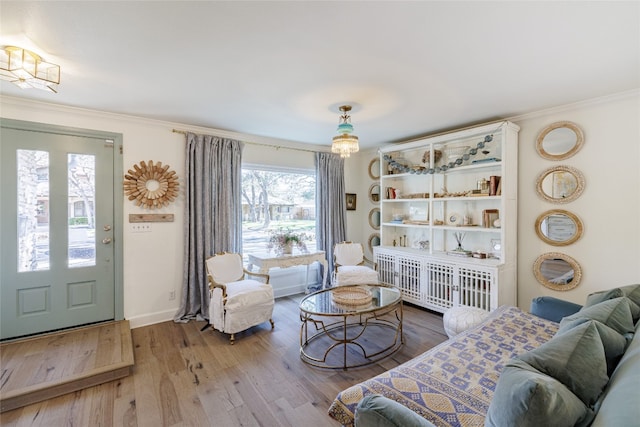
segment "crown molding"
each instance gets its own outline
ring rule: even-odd
[[[175,129],[186,132],[199,133],[239,140],[243,142],[268,146],[276,146],[280,148],[286,148],[330,152],[330,145],[316,145],[295,141],[261,136],[199,126],[129,115],[58,104],[18,97],[8,96],[1,96],[0,101],[0,106],[4,105],[22,108],[37,108],[45,112],[66,113],[71,113],[95,119],[97,117],[133,124],[160,127],[165,127],[169,133]]]

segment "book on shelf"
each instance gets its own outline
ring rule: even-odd
[[[486,228],[492,228],[494,227],[494,223],[499,217],[499,210],[497,209],[484,209],[483,212],[482,222],[482,226]]]
[[[498,195],[497,191],[499,183],[502,177],[493,175],[491,177],[490,175],[489,190],[489,194],[490,196],[494,196]]]

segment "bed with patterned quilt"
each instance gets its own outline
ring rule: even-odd
[[[558,324],[525,312],[515,307],[503,306],[497,309],[481,324],[464,332],[405,363],[384,373],[349,388],[339,393],[329,409],[329,415],[345,426],[353,426],[356,406],[363,397],[372,394],[382,395],[402,404],[437,426],[484,426],[486,415],[493,396],[500,373],[505,363],[515,356],[534,349],[551,339],[558,331]]]

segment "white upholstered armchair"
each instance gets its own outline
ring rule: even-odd
[[[210,291],[209,321],[213,328],[224,333],[230,334],[230,343],[233,344],[235,340],[235,333],[242,331],[267,321],[274,327],[272,316],[274,305],[274,296],[272,287],[269,283],[269,275],[250,272],[243,267],[242,258],[239,254],[222,252],[215,255],[206,260],[206,266]],[[260,278],[263,282],[246,277],[250,275]]]
[[[373,264],[364,257],[364,250],[361,243],[354,243],[345,241],[334,245],[334,262],[333,285],[338,286],[362,284],[378,284],[378,275],[375,269],[365,265],[365,263]]]

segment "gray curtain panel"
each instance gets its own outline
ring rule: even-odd
[[[335,154],[322,152],[317,152],[315,156],[316,178],[316,236],[318,249],[325,251],[329,266],[328,279],[330,279],[334,267],[333,256],[333,249],[334,245],[346,239],[346,217],[344,171],[344,159]]]
[[[201,320],[208,319],[209,298],[205,264],[207,258],[217,252],[242,252],[241,168],[242,152],[244,144],[238,141],[211,136],[187,133],[186,138],[185,191],[185,217],[184,232],[185,236],[183,286],[180,308],[174,317],[175,322],[186,322],[192,319]]]

